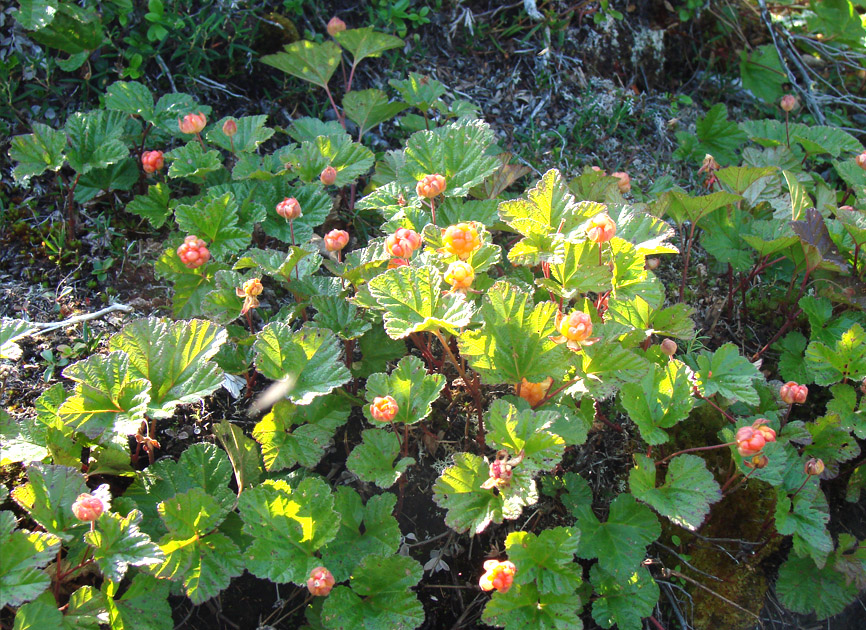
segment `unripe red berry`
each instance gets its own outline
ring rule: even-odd
[[[145,173],[150,174],[160,171],[164,166],[164,156],[163,151],[155,150],[153,151],[147,151],[143,152],[141,158],[142,168]]]
[[[416,185],[416,192],[419,197],[431,199],[443,193],[446,189],[446,180],[441,174],[430,174],[424,176]]]
[[[516,566],[512,562],[508,561],[488,560],[483,565],[485,572],[481,577],[479,581],[479,585],[483,591],[487,591],[496,590],[501,593],[507,592],[511,587],[516,570]]]
[[[277,214],[286,220],[291,221],[298,219],[302,216],[302,212],[300,204],[295,197],[285,198],[285,199],[277,204],[276,209]]]
[[[312,570],[306,584],[311,595],[316,596],[327,596],[331,591],[335,583],[335,579],[328,569],[320,566]]]
[[[791,405],[796,403],[801,404],[805,403],[808,393],[808,388],[804,385],[798,385],[796,382],[790,381],[781,386],[780,391],[780,397],[785,403]]]
[[[815,458],[811,458],[805,462],[804,467],[804,471],[807,475],[812,476],[819,476],[824,472],[825,468],[824,462],[820,459]]]
[[[389,260],[387,268],[389,270],[404,266],[408,266],[409,264],[408,260],[401,258],[393,258]]]
[[[92,494],[86,493],[78,496],[72,507],[73,514],[81,521],[90,522],[97,520],[104,510],[105,506],[102,500]]]
[[[421,247],[422,241],[421,236],[413,230],[406,228],[399,228],[395,233],[387,237],[385,244],[387,250],[390,255],[396,258],[408,259],[417,249]]]
[[[759,419],[750,426],[742,427],[737,431],[736,436],[737,449],[741,456],[748,457],[759,454],[767,443],[776,441],[776,435],[773,429],[765,425],[767,419]]]
[[[781,98],[780,102],[780,106],[782,110],[786,112],[790,112],[794,110],[798,106],[798,102],[795,96],[790,94],[786,94]]]
[[[328,186],[332,185],[335,183],[337,176],[337,172],[335,168],[330,165],[323,169],[320,175],[320,180],[323,185]]]
[[[373,419],[382,422],[391,422],[399,411],[399,407],[395,399],[391,395],[383,397],[375,397],[373,402],[370,407],[370,412]]]
[[[223,133],[230,138],[234,136],[237,132],[237,124],[235,120],[230,118],[224,122],[222,129]]]
[[[660,344],[660,348],[663,353],[671,358],[677,351],[678,347],[676,343],[671,339],[666,339]]]
[[[327,233],[324,238],[325,247],[327,251],[339,251],[346,247],[350,238],[347,231],[335,229]]]
[[[196,236],[190,235],[185,238],[184,242],[177,248],[177,253],[184,265],[191,269],[195,269],[207,263],[210,258],[210,253],[204,241]]]
[[[855,163],[862,169],[866,170],[866,150],[864,152],[855,157]]]
[[[189,113],[182,120],[178,120],[180,131],[185,134],[198,134],[204,129],[207,123],[206,116],[200,112],[197,114]]]
[[[597,166],[593,165],[595,166],[591,166],[591,170],[602,175],[603,176],[607,176],[607,173],[601,167]]]
[[[630,192],[631,188],[630,180],[630,176],[625,172],[615,172],[610,175],[619,179],[618,184],[619,191],[623,194]]]
[[[616,223],[606,214],[602,213],[591,219],[588,224],[586,229],[587,237],[590,241],[595,242],[600,244],[608,241],[612,239],[616,232]]]
[[[337,33],[345,31],[347,27],[344,21],[334,15],[328,23],[326,28],[329,35],[332,37]]]
[[[658,268],[660,264],[660,259],[654,257],[646,259],[646,267],[650,270],[654,270]]]

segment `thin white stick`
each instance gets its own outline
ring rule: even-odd
[[[126,313],[130,313],[134,311],[133,307],[122,304],[114,304],[110,306],[93,313],[78,315],[59,322],[33,323],[32,325],[37,329],[30,332],[30,335],[48,332],[90,320],[100,318],[112,312],[119,311]]]

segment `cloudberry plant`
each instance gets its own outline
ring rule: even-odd
[[[300,204],[295,197],[287,197],[276,205],[276,213],[287,221],[292,221],[298,219],[303,216]]]
[[[863,152],[855,157],[855,161],[858,166],[866,171],[866,151]]]
[[[595,242],[600,244],[608,241],[612,239],[616,232],[616,224],[607,214],[603,213],[592,218],[589,222],[586,229],[587,237],[590,241]]]
[[[335,579],[328,569],[320,566],[313,569],[306,583],[308,589],[311,595],[316,596],[327,596],[331,591],[335,583]]]
[[[345,31],[347,27],[346,22],[335,16],[331,18],[326,27],[328,33],[332,38],[336,34],[340,32]]]
[[[631,187],[630,176],[625,172],[615,172],[611,174],[612,177],[616,177],[618,181],[617,185],[619,190],[622,194],[630,193]]]
[[[460,261],[455,261],[448,266],[444,278],[445,282],[451,285],[453,290],[458,291],[468,289],[473,283],[475,275],[472,266],[467,263]]]
[[[811,458],[805,462],[804,467],[804,471],[807,475],[812,476],[818,476],[822,474],[825,469],[825,465],[822,459],[816,458]]]
[[[748,457],[759,454],[767,443],[776,441],[776,434],[774,430],[766,425],[767,419],[759,419],[750,426],[742,427],[737,431],[735,439],[736,439],[737,449],[741,456]]]
[[[543,381],[538,383],[531,382],[524,378],[519,384],[515,385],[515,393],[520,397],[527,401],[530,405],[534,407],[544,399],[553,381],[553,377],[549,377]]]
[[[808,388],[804,385],[798,385],[796,382],[790,381],[781,386],[780,391],[780,397],[785,403],[790,405],[797,404],[804,404],[808,395]]]
[[[245,282],[241,288],[236,288],[236,296],[244,298],[244,302],[241,314],[244,315],[251,309],[257,308],[259,304],[258,296],[263,292],[263,286],[259,278],[253,278]]]
[[[758,454],[744,460],[744,465],[749,468],[758,469],[762,469],[766,467],[769,463],[769,459],[766,455]]]
[[[343,230],[335,229],[327,233],[324,238],[325,247],[327,251],[339,251],[345,248],[349,241],[349,233]]]
[[[581,344],[588,341],[592,333],[593,328],[591,317],[586,313],[576,310],[566,317],[559,313],[557,316],[557,328],[563,337],[555,340],[561,343],[565,342],[570,349],[578,350]]]
[[[87,522],[92,522],[98,519],[105,510],[105,506],[102,499],[88,493],[84,493],[79,495],[72,506],[72,512],[79,520]]]
[[[399,407],[396,401],[391,395],[381,397],[375,397],[373,402],[370,407],[371,416],[376,420],[380,422],[391,422],[399,411]]]
[[[488,591],[495,590],[501,593],[507,592],[511,587],[516,571],[516,566],[510,561],[489,560],[484,562],[483,568],[485,572],[481,577],[479,581],[479,585],[483,591]]]
[[[197,268],[208,262],[210,258],[210,253],[206,246],[206,242],[194,235],[190,235],[185,238],[183,243],[177,248],[177,253],[184,265],[191,269]]]
[[[481,240],[476,227],[474,223],[459,223],[446,228],[443,232],[444,251],[458,257],[462,260],[469,258],[473,252],[481,247]]]
[[[237,124],[235,120],[230,118],[223,123],[222,129],[223,133],[231,139],[236,134],[238,129]]]
[[[425,176],[416,184],[416,192],[419,197],[428,199],[432,199],[441,194],[446,190],[446,180],[441,174],[430,174]]]
[[[160,171],[164,166],[164,156],[162,151],[155,150],[153,151],[146,151],[142,153],[141,160],[142,168],[145,173],[150,174]]]
[[[513,468],[522,462],[524,455],[523,451],[519,453],[513,458],[509,458],[508,452],[505,449],[498,451],[494,459],[489,465],[489,478],[480,487],[484,489],[490,489],[496,487],[502,487],[510,485],[513,474]]]
[[[178,120],[179,129],[183,134],[195,135],[199,134],[205,127],[207,123],[206,116],[200,112],[196,114],[191,113]]]
[[[324,186],[329,186],[334,184],[336,180],[337,176],[337,172],[334,167],[329,165],[322,170],[319,177],[321,182]]]
[[[781,97],[780,104],[781,109],[787,113],[792,111],[797,108],[798,104],[797,98],[793,95],[787,94]]]
[[[660,345],[662,353],[670,357],[676,354],[678,347],[676,343],[671,339],[664,339]]]
[[[422,241],[421,236],[413,230],[406,228],[400,228],[395,233],[388,236],[385,243],[386,249],[391,256],[395,258],[408,259],[415,251],[421,247]]]

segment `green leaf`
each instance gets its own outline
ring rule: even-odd
[[[679,225],[687,220],[696,223],[709,214],[717,209],[736,204],[743,197],[728,192],[720,191],[703,196],[693,197],[679,191],[672,191],[663,195],[660,199],[666,211]]]
[[[79,495],[90,492],[84,481],[84,476],[76,469],[64,466],[44,464],[27,466],[28,483],[12,490],[12,498],[27,511],[30,517],[49,533],[65,541],[69,541],[83,534],[87,526],[77,519],[72,512],[72,505]]]
[[[753,249],[743,242],[741,234],[747,231],[751,216],[746,212],[739,210],[736,206],[732,206],[725,212],[716,212],[705,218],[702,224],[701,244],[719,264],[730,263],[734,272],[744,272],[749,270],[753,263]]]
[[[819,341],[812,341],[806,349],[805,361],[816,383],[820,385],[830,385],[850,379],[859,380],[866,376],[866,332],[860,324],[854,324],[846,331],[842,335],[833,348]]]
[[[9,158],[17,164],[12,172],[15,181],[24,186],[28,184],[30,178],[41,174],[47,170],[56,171],[61,168],[65,160],[63,152],[66,147],[67,141],[66,134],[41,123],[32,123],[33,134],[14,136],[10,143]]]
[[[0,565],[0,605],[18,606],[35,598],[49,587],[51,581],[49,575],[41,569],[55,558],[62,540],[53,534],[15,530],[16,522],[14,514],[3,510],[0,514],[0,543],[3,549],[3,561]]]
[[[337,428],[347,421],[351,408],[347,400],[333,396],[316,398],[310,404],[300,408],[286,400],[278,401],[269,413],[264,416],[256,425],[252,435],[261,445],[265,466],[268,471],[278,471],[299,464],[311,469],[318,463],[330,443]]]
[[[86,52],[94,50],[102,43],[104,36],[100,14],[93,8],[84,8],[72,3],[63,2],[56,5],[57,11],[50,23],[38,30],[28,34],[30,38],[46,46],[59,49],[76,58],[78,65],[65,66],[63,58],[58,60],[58,66],[69,72],[73,71],[79,67],[87,57]]]
[[[234,505],[235,495],[228,487],[232,474],[232,466],[225,452],[212,444],[199,443],[191,446],[184,451],[177,462],[170,459],[163,459],[136,474],[136,479],[121,498],[115,499],[114,504],[128,510],[139,509],[143,514],[142,529],[153,537],[160,535],[165,531],[159,518],[158,504],[194,489],[201,489],[210,497],[214,499],[227,511]]]
[[[829,510],[825,496],[818,485],[808,483],[791,499],[783,488],[777,488],[777,500],[774,517],[777,531],[784,535],[793,535],[794,553],[801,557],[810,557],[819,567],[823,567],[829,554],[833,551],[833,541],[825,526],[830,520]]]
[[[594,589],[600,597],[593,602],[592,613],[593,619],[604,628],[609,628],[615,625],[621,630],[639,630],[643,628],[642,619],[651,616],[660,594],[659,587],[645,567],[640,567],[631,575],[624,575],[619,578],[602,570],[599,565],[594,565],[589,572]]]
[[[169,202],[170,198],[170,188],[164,183],[161,182],[148,187],[148,191],[146,195],[137,195],[130,203],[126,205],[126,211],[141,217],[146,218],[156,230],[163,226],[171,213]]]
[[[401,80],[393,79],[389,80],[389,85],[396,89],[404,100],[411,106],[427,112],[439,98],[446,93],[447,89],[443,84],[427,76],[412,72],[407,79]]]
[[[400,452],[400,439],[389,430],[379,429],[370,429],[362,431],[362,442],[354,447],[346,462],[348,469],[365,481],[372,483],[383,489],[390,488],[415,461],[412,457],[405,457],[394,463]]]
[[[133,510],[125,517],[112,513],[105,514],[96,524],[96,529],[85,534],[84,539],[93,550],[93,558],[106,578],[116,582],[121,581],[125,575],[129,566],[147,566],[163,563],[165,556],[157,545],[151,541],[150,537],[139,529],[142,518],[141,512]]]
[[[170,417],[177,405],[197,402],[217,389],[223,382],[223,372],[210,360],[226,339],[226,331],[210,322],[200,320],[180,321],[171,323],[155,318],[145,318],[127,324],[121,331],[110,338],[108,347],[113,351],[119,350],[129,354],[131,374],[147,379],[151,384],[148,415],[155,418]]]
[[[335,588],[326,599],[322,608],[322,623],[328,630],[348,630],[354,628],[382,628],[410,630],[419,627],[424,620],[424,610],[418,598],[411,590],[422,578],[422,566],[411,558],[399,555],[386,556],[368,555],[357,566],[352,576],[351,587],[341,586]]]
[[[179,178],[191,179],[196,178],[200,181],[204,181],[205,176],[222,168],[221,156],[217,150],[205,150],[198,141],[193,140],[184,145],[180,146],[169,152],[164,154],[164,158],[170,160],[170,165],[167,177],[172,179]]]
[[[117,435],[123,436],[135,434],[145,416],[150,398],[150,383],[131,369],[128,356],[122,352],[112,352],[107,355],[94,355],[83,361],[76,362],[65,369],[63,375],[77,384],[71,394],[58,409],[61,422],[92,439],[104,444]]]
[[[620,576],[632,575],[645,556],[647,546],[659,537],[661,530],[660,524],[650,509],[640,504],[630,494],[619,494],[611,504],[607,522],[601,523],[597,518],[589,505],[580,505],[574,511],[581,534],[578,555],[583,558],[598,558],[600,568],[620,579]]]
[[[278,583],[292,582],[302,586],[312,570],[322,563],[315,553],[334,538],[339,530],[340,518],[334,511],[334,499],[326,483],[316,478],[306,478],[294,490],[284,481],[268,481],[241,494],[239,504],[244,533],[253,537],[253,542],[246,552],[246,568],[255,575]]]
[[[209,129],[207,133],[207,140],[225,150],[235,153],[252,153],[264,142],[273,136],[276,130],[264,126],[267,119],[267,115],[257,115],[238,118],[226,117],[222,119]],[[223,125],[229,120],[234,120],[237,126],[236,134],[231,138],[223,132]]]
[[[390,103],[386,94],[379,89],[369,89],[365,90],[353,90],[345,95],[342,102],[345,115],[359,126],[358,137],[363,136],[364,132],[373,128],[385,121],[389,120],[406,109],[409,105],[399,102]]]
[[[118,586],[107,579],[101,588],[106,595],[111,630],[170,630],[174,627],[171,608],[168,602],[170,586],[168,580],[159,580],[151,576],[139,573],[134,576],[130,586],[118,600],[113,598]]]
[[[858,590],[856,582],[848,582],[845,576],[834,568],[832,563],[828,562],[823,568],[819,568],[811,558],[799,558],[792,555],[780,568],[776,587],[776,591],[783,605],[794,612],[805,614],[815,613],[820,621],[843,611],[847,605],[857,597]]]
[[[462,197],[468,195],[470,189],[480,184],[498,169],[499,163],[495,156],[487,155],[487,149],[495,143],[495,135],[488,124],[480,120],[464,119],[431,131],[418,131],[407,140],[404,156],[405,161],[398,173],[398,183],[405,188],[410,188],[414,192],[415,186],[425,175],[437,173],[445,177],[447,186],[444,197]]]
[[[608,303],[608,311],[612,321],[633,328],[636,332],[637,341],[642,342],[654,334],[683,339],[690,339],[694,337],[694,323],[691,319],[695,309],[688,305],[680,303],[663,309],[653,308],[641,295],[628,300],[611,298]]]
[[[97,197],[101,192],[122,191],[130,191],[139,178],[139,165],[133,157],[127,157],[105,168],[92,169],[81,177],[73,195],[74,201],[78,203],[84,203]]]
[[[608,215],[616,222],[616,235],[634,245],[638,252],[646,256],[680,252],[675,246],[667,242],[675,233],[672,227],[666,222],[635,206],[623,205],[608,206]]]
[[[427,417],[432,410],[431,404],[438,399],[445,384],[445,377],[440,374],[428,374],[422,359],[412,356],[405,356],[389,376],[383,373],[372,374],[366,382],[366,400],[372,403],[376,397],[393,396],[398,405],[399,409],[393,421],[409,424],[417,423]],[[370,415],[369,406],[364,406],[363,411],[368,421],[378,424]]]
[[[68,118],[64,129],[69,141],[69,146],[66,155],[69,164],[80,176],[94,169],[99,169],[120,161],[128,155],[129,151],[121,139],[124,132],[126,118],[124,113],[102,110],[83,113],[78,111]]]
[[[736,150],[747,141],[746,134],[739,129],[736,123],[728,120],[727,106],[720,103],[712,107],[705,117],[696,122],[696,134],[700,141],[701,152],[712,154],[719,163],[725,165],[737,162]]]
[[[534,583],[543,593],[564,594],[571,594],[581,585],[582,568],[573,560],[577,550],[580,532],[567,527],[558,527],[541,531],[539,535],[523,531],[513,532],[507,536],[505,544],[509,559],[519,568],[514,581],[519,584]]]
[[[402,47],[404,43],[402,39],[391,35],[375,31],[372,26],[363,28],[349,29],[334,34],[334,38],[340,45],[351,53],[353,57],[353,66],[357,66],[359,62],[365,58],[379,57],[384,52],[391,49]]]
[[[377,325],[361,337],[358,344],[363,360],[352,365],[353,374],[357,377],[364,378],[373,373],[386,370],[390,362],[404,356],[406,349],[405,343],[401,341],[392,339],[386,332],[382,326]]]
[[[708,515],[712,504],[719,501],[722,497],[719,487],[712,474],[708,471],[704,460],[698,456],[686,454],[675,457],[670,461],[663,486],[656,487],[656,466],[652,459],[641,454],[636,454],[636,467],[632,469],[629,475],[629,487],[635,498],[650,505],[660,514],[668,518],[674,523],[695,532],[701,525]]]
[[[731,342],[722,346],[712,353],[703,352],[697,357],[696,361],[698,368],[695,375],[698,389],[703,396],[709,397],[717,393],[724,397],[734,401],[738,400],[753,405],[758,405],[760,401],[756,390],[753,381],[761,377],[758,368],[744,357],[740,355],[736,345]]]
[[[374,162],[374,155],[370,150],[361,144],[353,141],[347,133],[337,135],[320,136],[311,141],[306,141],[288,156],[294,172],[305,182],[309,182],[318,180],[322,170],[331,165],[337,172],[335,186],[342,187],[354,183],[359,177],[368,173]]]
[[[321,550],[323,564],[331,571],[338,583],[349,578],[353,570],[362,559],[369,555],[376,554],[386,556],[396,553],[401,541],[401,534],[397,521],[392,515],[397,499],[394,494],[386,493],[371,497],[365,506],[357,492],[346,486],[339,486],[335,492],[335,510],[340,516],[340,528],[336,537]]]
[[[238,227],[238,205],[232,193],[226,193],[216,198],[200,197],[194,205],[181,205],[176,208],[175,215],[179,228],[188,234],[194,234],[208,243],[208,249],[214,257],[220,259],[239,252],[249,246],[251,234]]]
[[[329,41],[320,44],[306,40],[302,40],[285,46],[285,51],[262,57],[261,61],[290,75],[311,83],[320,87],[325,88],[339,64],[341,57],[341,50],[336,43]]]
[[[791,140],[800,143],[809,155],[828,154],[835,158],[845,152],[859,152],[863,151],[863,146],[855,137],[841,129],[835,127],[814,125],[798,125],[791,133]]]
[[[116,81],[107,88],[105,98],[105,107],[111,110],[119,111],[133,116],[137,116],[148,122],[152,122],[154,117],[154,99],[152,94],[146,86],[138,82]]]
[[[530,629],[537,630],[580,630],[584,627],[579,615],[583,605],[581,598],[577,593],[557,594],[540,592],[535,584],[514,585],[507,593],[494,593],[484,610],[482,620],[486,623],[512,630]]]
[[[107,619],[107,603],[104,594],[93,586],[82,586],[72,593],[69,599],[69,603],[63,618],[63,630],[100,630],[100,619]]]
[[[743,87],[767,103],[774,103],[784,94],[783,85],[788,82],[788,78],[779,58],[776,48],[771,44],[767,44],[750,51],[743,50],[740,54],[740,71]]]
[[[357,339],[372,328],[370,323],[359,316],[357,307],[343,297],[333,296],[313,296],[312,303],[317,312],[314,318],[315,324],[328,329],[344,340]]]
[[[599,264],[599,250],[597,245],[588,241],[577,243],[566,242],[560,243],[557,238],[552,245],[560,262],[550,263],[550,270],[551,278],[543,278],[535,280],[537,285],[550,291],[566,300],[571,300],[586,292],[593,292],[600,293],[611,289],[612,271],[606,264]]]
[[[47,593],[41,597],[21,607],[16,613],[14,621],[13,630],[42,630],[48,628],[61,628],[63,624],[63,617],[57,606],[56,602],[51,594]]]
[[[228,510],[198,487],[160,503],[159,514],[169,532],[160,539],[159,547],[165,556],[165,561],[150,569],[156,577],[182,583],[186,596],[197,606],[227,588],[232,578],[242,574],[245,567],[244,559],[236,544],[224,534],[212,531],[224,520]]]
[[[520,465],[521,471],[529,471],[550,470],[558,463],[565,449],[564,439],[550,431],[553,424],[558,418],[559,414],[554,411],[542,411],[534,412],[528,409],[520,411],[505,400],[497,399],[490,406],[484,425],[488,432],[486,437],[495,450],[506,449],[512,456],[522,452],[524,457]]]
[[[472,307],[463,294],[455,292],[443,295],[443,279],[439,271],[428,266],[421,268],[402,266],[379,275],[369,283],[370,293],[379,305],[385,309],[384,318],[385,330],[392,339],[399,339],[408,336],[411,332],[444,330],[455,335],[457,330],[468,325],[472,316]]]
[[[325,122],[316,118],[306,117],[302,117],[294,120],[287,130],[288,135],[296,142],[301,143],[305,141],[313,141],[317,136],[342,135],[346,133],[338,121],[334,120]]]
[[[245,436],[242,429],[236,425],[223,420],[218,424],[213,424],[213,431],[228,454],[234,470],[239,493],[246,487],[255,485],[259,482],[262,472],[262,456],[255,441]]]
[[[49,25],[54,18],[58,8],[58,0],[19,0],[19,10],[14,14],[17,21],[26,29],[32,31],[39,30]]]
[[[687,367],[679,360],[671,360],[662,367],[652,364],[650,369],[639,383],[624,383],[621,388],[621,403],[631,419],[637,425],[643,439],[649,444],[663,444],[670,438],[664,428],[670,428],[688,417],[694,405]]]
[[[505,519],[515,520],[520,514],[524,506],[533,504],[538,500],[535,482],[519,468],[515,469],[510,485],[500,488],[498,493],[481,487],[489,478],[489,463],[479,456],[463,452],[453,455],[454,465],[446,469],[434,484],[433,497],[436,504],[447,510],[445,521],[447,525],[459,533],[471,530],[474,534],[481,533],[491,523],[500,523]]]
[[[176,252],[176,248],[173,247],[165,250],[154,266],[155,275],[159,278],[166,278],[174,283],[174,293],[172,297],[172,309],[174,317],[191,317],[203,314],[202,307],[202,300],[210,292],[216,288],[215,281],[215,274],[226,267],[218,263],[211,262],[197,269],[189,269],[183,263]]]
[[[351,374],[340,359],[340,346],[338,338],[329,330],[307,326],[293,332],[288,324],[275,322],[267,325],[258,335],[254,347],[256,351],[256,367],[265,376],[274,380],[286,379],[292,386],[287,395],[291,401],[300,405],[309,404],[317,397],[328,393],[350,380]]]
[[[15,420],[4,410],[0,408],[0,467],[15,463],[27,463],[43,461],[49,454],[47,443],[46,427],[39,422],[28,419]]]
[[[531,382],[540,382],[549,376],[557,380],[563,376],[568,363],[568,350],[551,340],[550,336],[556,333],[555,324],[556,305],[548,301],[532,306],[531,296],[510,283],[502,281],[497,283],[487,291],[480,309],[480,316],[486,324],[479,330],[463,332],[458,339],[461,354],[480,375],[485,383],[492,384],[506,383],[515,384],[521,383],[524,378]]]
[[[22,352],[20,347],[15,342],[37,329],[30,323],[23,320],[2,317],[0,320],[0,359],[16,360],[20,357]]]

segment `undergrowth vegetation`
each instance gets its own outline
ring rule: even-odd
[[[126,304],[111,304],[104,312],[125,312],[121,328],[102,339],[89,332],[44,359],[46,388],[30,413],[0,410],[2,449],[0,603],[6,628],[173,629],[172,604],[182,597],[197,606],[216,599],[246,573],[281,588],[292,609],[271,627],[395,629],[429,625],[445,589],[459,590],[465,615],[453,621],[513,629],[602,627],[634,630],[684,616],[677,601],[691,600],[693,627],[750,627],[758,620],[769,581],[786,609],[822,620],[841,612],[866,585],[866,544],[831,521],[831,504],[858,503],[866,480],[861,451],[866,435],[866,153],[858,137],[807,114],[809,94],[755,93],[776,105],[768,117],[735,122],[720,102],[678,135],[676,158],[693,167],[689,183],[666,176],[641,189],[628,173],[587,165],[548,164],[536,174],[506,150],[478,107],[430,76],[413,72],[378,88],[357,89],[358,67],[404,47],[402,38],[333,18],[324,30],[262,57],[258,66],[307,83],[327,106],[321,118],[298,116],[283,128],[262,115],[226,116],[190,93],[154,93],[136,74],[135,56],[92,106],[56,123],[38,122],[10,142],[16,185],[52,182],[61,216],[51,241],[57,265],[67,264],[97,208],[133,220],[161,241],[152,269],[171,297],[165,313],[143,317]],[[120,20],[127,5],[116,0],[97,18],[74,4],[35,1],[21,23],[70,56],[59,62],[75,70],[96,47],[44,33],[74,19],[96,31]],[[57,325],[6,316],[0,322],[0,360],[16,371],[28,341]],[[586,146],[615,134],[631,114],[629,96],[615,110],[566,132]],[[402,35],[428,18],[420,7],[376,1],[369,15]],[[182,415],[211,406],[220,414],[192,444],[170,447]],[[150,2],[147,33],[130,50],[156,46],[183,24],[165,20],[161,2]],[[385,150],[371,132],[395,120],[395,141]],[[616,478],[595,479],[608,457],[627,462]],[[711,335],[720,316],[737,335],[718,342]],[[43,6],[59,8],[50,25],[36,19]],[[762,71],[783,61],[763,51]],[[678,8],[684,21],[697,9],[691,1]],[[113,261],[95,266],[104,283]]]

